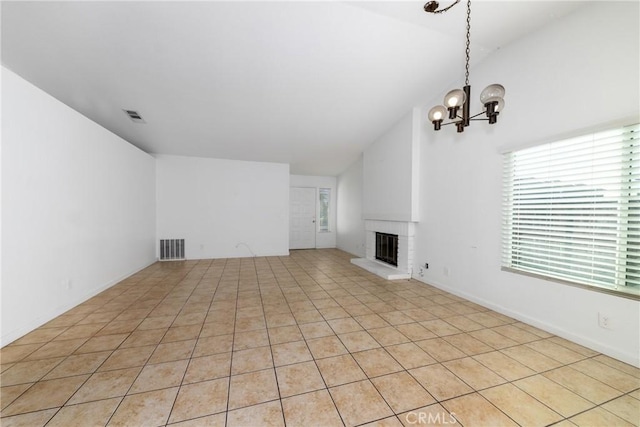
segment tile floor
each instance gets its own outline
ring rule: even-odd
[[[388,282],[349,264],[350,254],[334,250],[295,251],[288,257],[207,260],[176,263],[156,263],[1,349],[1,426],[299,426],[412,426],[416,425],[521,426],[638,426],[640,417],[640,370],[417,281]]]

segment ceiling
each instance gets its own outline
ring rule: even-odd
[[[2,64],[66,104],[145,151],[151,153],[288,163],[293,174],[336,176],[354,162],[365,148],[415,106],[423,105],[452,85],[462,84],[464,71],[465,0],[446,13],[437,15],[423,13],[422,2],[308,2],[286,1],[234,2],[230,1],[160,2],[84,2],[2,2]],[[513,1],[475,1],[472,6],[472,65],[499,48],[589,2]],[[122,109],[136,110],[146,123],[132,122]]]

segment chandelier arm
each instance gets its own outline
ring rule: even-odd
[[[455,124],[459,123],[456,121],[451,121],[446,123],[442,123],[439,125],[443,126]]]
[[[478,113],[469,117],[469,120],[489,120],[487,119],[476,119],[476,117],[486,114],[486,111],[482,111]]]
[[[487,112],[483,111],[469,117],[470,122],[471,121],[488,121],[491,119],[487,118],[479,118],[477,117],[487,114],[485,113]],[[441,126],[444,126],[458,123],[459,119],[458,121],[452,121],[445,123],[441,123]],[[460,119],[462,119],[462,117],[460,116],[456,116]]]

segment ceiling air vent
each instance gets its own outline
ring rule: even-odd
[[[127,109],[123,110],[132,121],[136,123],[146,123],[139,113],[133,110],[125,110]]]

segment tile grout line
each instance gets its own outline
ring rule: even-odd
[[[124,401],[129,394],[129,392],[139,377],[142,372],[157,350],[162,343],[162,341],[170,329],[171,325],[169,325],[157,344],[156,345],[154,350],[149,356],[129,387],[125,393],[121,398],[120,401],[114,410],[105,422],[105,426],[109,424],[115,415],[118,411]],[[189,271],[184,274],[181,280],[188,276],[189,272],[193,270],[193,266]],[[163,299],[154,306],[154,309],[158,307],[166,297],[166,295]],[[179,282],[171,288],[173,289],[178,285]],[[106,363],[107,357],[101,366]],[[170,412],[167,419],[168,422],[170,415]],[[153,309],[152,309],[149,314],[153,312]],[[99,368],[94,372],[97,373]],[[175,322],[175,317],[172,323]],[[148,315],[144,318],[147,319]],[[128,335],[131,336],[132,332]],[[176,393],[176,399],[178,394]],[[174,401],[175,404],[175,398]]]
[[[325,389],[330,398],[334,408],[344,426],[346,426],[346,424],[343,416],[340,412],[333,396],[330,392],[330,389],[317,363],[317,360],[314,356],[308,344],[307,339],[302,332],[299,325],[297,320],[294,315],[295,323],[301,335],[307,349],[310,353],[314,364],[325,386]],[[286,301],[287,305],[291,312],[291,306],[288,301]],[[315,392],[310,390],[309,392],[302,393],[299,395]],[[284,414],[284,407],[283,409],[283,416]],[[314,306],[317,311],[317,306],[316,308],[314,304]],[[326,318],[324,321],[326,322]]]
[[[114,353],[126,339],[126,337],[115,349],[111,350],[106,350],[111,352],[109,356],[105,358],[105,360],[97,366],[95,370],[91,373],[87,374],[88,375],[86,379],[69,397],[65,402],[56,412],[45,424],[45,426],[51,422],[55,417],[67,404],[77,393],[91,378],[94,375],[98,373],[100,368]],[[79,402],[78,405],[81,404],[107,400],[114,398],[121,398],[117,405],[110,417],[109,417],[105,423],[106,426],[115,413],[126,396],[126,392],[125,395],[87,401],[85,402]],[[89,338],[79,348],[87,342],[92,338],[95,337],[98,332],[106,327],[110,322],[102,328],[97,331]],[[106,305],[107,303],[118,297],[114,297],[105,303]],[[68,357],[75,355],[75,351],[71,354]],[[127,337],[131,336],[132,332],[129,332]],[[89,315],[85,316],[85,320],[86,319]],[[123,295],[126,291],[122,293]],[[133,303],[129,305],[130,307]],[[127,309],[125,308],[123,312]],[[68,406],[73,406],[72,404]],[[85,354],[92,353],[90,352]]]
[[[168,425],[174,410],[183,385],[184,385],[184,379],[185,379],[193,358],[193,354],[194,354],[203,329],[206,322],[206,318],[215,297],[215,293],[216,293],[219,285],[219,281],[217,281],[215,289],[212,296],[211,301],[209,304],[201,326],[200,325],[200,330],[196,339],[196,342],[194,343],[194,347],[188,360],[186,368],[178,385],[178,389],[171,405],[171,407],[167,415],[167,419],[166,420],[165,425]],[[191,297],[195,291],[203,280],[212,263],[213,262],[209,262],[207,269],[200,279],[199,279],[198,283],[194,288],[190,295]],[[167,330],[167,331],[163,337],[164,338],[171,328],[171,325]],[[132,385],[135,384],[135,380]],[[153,354],[149,357],[151,358]],[[182,309],[184,309],[184,305],[183,307]],[[162,342],[162,338],[160,342]]]

